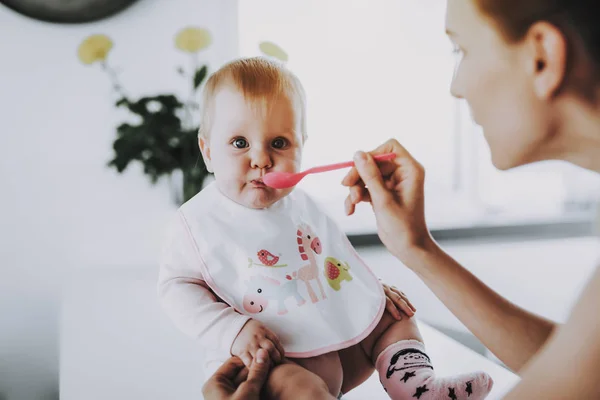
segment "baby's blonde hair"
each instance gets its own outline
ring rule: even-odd
[[[202,112],[198,136],[207,139],[211,128],[214,111],[214,98],[219,89],[227,85],[233,85],[241,91],[246,100],[250,101],[263,115],[269,114],[268,103],[279,96],[286,96],[292,103],[297,121],[297,125],[304,141],[307,137],[306,128],[306,99],[304,90],[298,78],[280,63],[261,57],[245,58],[232,61],[222,67],[210,76],[205,85],[202,97]]]

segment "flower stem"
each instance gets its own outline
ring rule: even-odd
[[[117,75],[115,71],[107,64],[105,60],[104,59],[101,63],[102,69],[107,73],[112,84],[114,90],[123,98],[127,98],[127,96],[123,90],[123,86],[119,83]]]
[[[191,60],[191,85],[189,97],[184,106],[187,119],[187,129],[191,129],[194,125],[194,120],[193,109],[195,90],[194,85],[194,81],[198,64],[197,55],[196,53],[192,53],[190,58]]]

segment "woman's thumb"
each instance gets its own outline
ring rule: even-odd
[[[268,355],[267,351],[263,349],[259,349],[254,360],[249,370],[248,379],[247,377],[246,385],[250,392],[257,395],[259,394],[267,378],[270,368],[270,364]]]
[[[355,154],[354,158],[355,168],[369,191],[372,200],[378,200],[382,197],[388,195],[387,191],[384,185],[382,174],[378,166],[371,155],[360,151]]]

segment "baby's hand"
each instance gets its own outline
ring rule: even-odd
[[[386,296],[386,308],[390,314],[398,320],[402,320],[402,314],[404,314],[410,318],[415,315],[416,309],[412,304],[404,293],[400,291],[394,286],[390,286],[382,282],[383,289]]]
[[[277,336],[262,324],[254,319],[250,319],[244,326],[234,341],[231,348],[231,354],[240,358],[248,368],[249,368],[258,350],[262,348],[268,352],[271,360],[276,364],[282,361],[284,354],[283,348]]]

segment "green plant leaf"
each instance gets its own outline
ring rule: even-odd
[[[174,94],[161,94],[159,95],[143,97],[137,100],[131,100],[126,98],[118,99],[117,107],[124,107],[140,117],[136,123],[121,123],[116,130],[116,137],[113,143],[114,156],[106,165],[122,174],[131,162],[141,162],[144,172],[152,183],[156,183],[162,176],[169,176],[175,171],[183,171],[183,191],[181,195],[181,201],[187,201],[201,190],[205,178],[210,175],[198,148],[197,126],[190,129],[184,129],[181,118],[184,105]]]
[[[129,104],[129,100],[125,97],[121,97],[115,104],[115,106],[118,107],[125,105],[126,106]]]
[[[199,69],[195,72],[194,79],[194,89],[197,89],[201,84],[205,78],[207,74],[207,66],[205,65]]]

